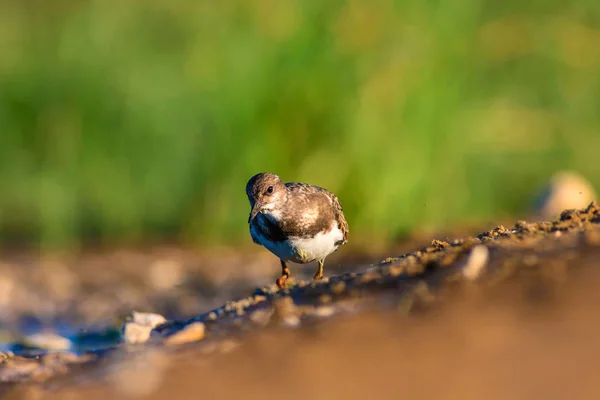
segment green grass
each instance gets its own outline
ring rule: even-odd
[[[0,235],[6,240],[21,238],[52,245],[67,244],[89,235],[117,241],[173,235],[202,244],[248,242],[245,183],[252,174],[269,169],[285,179],[308,181],[331,189],[341,197],[355,240],[384,239],[422,225],[437,226],[525,210],[539,186],[557,169],[574,168],[587,175],[598,186],[600,169],[600,4],[596,0],[491,2],[482,0],[407,1],[234,0],[227,2],[196,2],[179,0],[129,1],[58,1],[47,4],[29,0],[0,3]]]

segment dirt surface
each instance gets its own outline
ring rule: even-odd
[[[6,352],[0,368],[0,378],[7,399],[127,398],[184,399],[192,395],[210,398],[285,398],[352,399],[373,396],[377,398],[546,399],[562,398],[597,399],[600,394],[594,367],[600,353],[595,333],[600,321],[597,314],[600,255],[600,209],[594,202],[584,210],[563,212],[559,220],[539,223],[518,222],[513,228],[498,227],[481,235],[448,241],[434,240],[427,247],[368,266],[354,264],[347,272],[314,284],[296,270],[297,284],[279,292],[273,284],[259,289],[192,318],[170,320],[156,326],[146,344],[128,345],[109,340],[94,350],[44,351]],[[257,262],[255,282],[272,282],[273,271],[262,270]],[[113,329],[118,329],[124,318],[113,318]],[[238,292],[243,294],[252,280],[247,279]],[[149,300],[148,304],[164,304],[159,300]],[[111,320],[108,306],[104,320]],[[94,302],[101,308],[103,297]],[[162,312],[158,308],[143,311]],[[237,292],[231,288],[225,295]]]

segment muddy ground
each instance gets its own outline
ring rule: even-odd
[[[220,398],[359,399],[363,398],[526,399],[600,399],[600,385],[595,368],[600,355],[600,345],[597,339],[600,271],[600,208],[594,203],[582,211],[565,211],[557,221],[537,223],[518,222],[470,237],[431,241],[428,246],[387,258],[370,265],[363,259],[350,264],[337,254],[329,262],[328,279],[315,284],[309,281],[313,269],[293,268],[296,281],[289,289],[278,291],[271,283],[276,275],[276,265],[268,254],[251,258],[241,255],[210,259],[174,251],[137,254],[87,255],[85,261],[57,259],[42,262],[6,257],[0,284],[9,289],[4,299],[3,326],[20,328],[5,331],[5,351],[0,371],[4,399],[67,399],[142,398],[155,399]],[[169,320],[156,326],[146,343],[133,345],[120,342],[119,330],[127,314],[133,310],[163,313]],[[28,345],[23,331],[51,327],[71,342],[69,350],[50,351]],[[85,274],[75,266],[85,265]]]

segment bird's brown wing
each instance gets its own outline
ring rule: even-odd
[[[317,232],[326,228],[327,220],[331,221],[331,216],[335,219],[339,227],[343,234],[343,244],[347,242],[349,229],[348,224],[345,218],[341,204],[339,200],[333,193],[328,190],[318,186],[296,182],[285,183],[289,191],[295,192],[300,195],[295,196],[297,202],[311,203],[317,208],[322,207],[319,213],[320,218],[312,223],[311,230]]]
[[[339,226],[339,228],[343,234],[343,244],[347,243],[348,239],[349,227],[344,215],[342,206],[338,198],[333,193],[329,192],[329,195],[332,201],[333,205],[335,218]]]

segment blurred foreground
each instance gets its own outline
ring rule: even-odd
[[[600,394],[594,366],[600,352],[595,333],[600,325],[595,306],[600,299],[597,288],[600,283],[600,208],[594,204],[582,211],[565,211],[557,221],[536,223],[519,222],[512,228],[498,227],[477,236],[448,241],[434,240],[429,246],[397,257],[390,257],[362,271],[334,276],[318,284],[302,281],[290,288],[279,292],[271,285],[258,290],[252,295],[186,320],[171,321],[158,325],[146,345],[130,346],[121,345],[108,351],[66,356],[49,353],[38,357],[7,356],[2,365],[1,376],[26,385],[14,387],[8,398],[94,399],[111,398],[185,399],[192,395],[210,398],[276,398],[361,399],[367,396],[424,398],[499,399],[530,399],[597,398]],[[203,326],[201,333],[189,336],[191,326]]]
[[[363,399],[371,397],[382,399],[406,398],[495,400],[516,399],[531,400],[594,399],[600,396],[596,367],[600,352],[597,334],[600,324],[596,306],[600,300],[600,273],[593,265],[599,264],[599,253],[586,265],[595,269],[569,279],[569,284],[542,305],[531,299],[524,299],[521,291],[508,289],[498,298],[479,303],[470,296],[435,315],[409,320],[392,313],[355,316],[309,332],[288,331],[261,333],[250,338],[239,348],[218,357],[208,359],[191,348],[175,356],[153,353],[122,362],[105,371],[84,378],[78,376],[56,385],[54,390],[41,392],[34,388],[18,392],[8,399],[35,399],[42,394],[44,399],[80,399],[134,398],[174,400],[195,397],[222,399]]]

